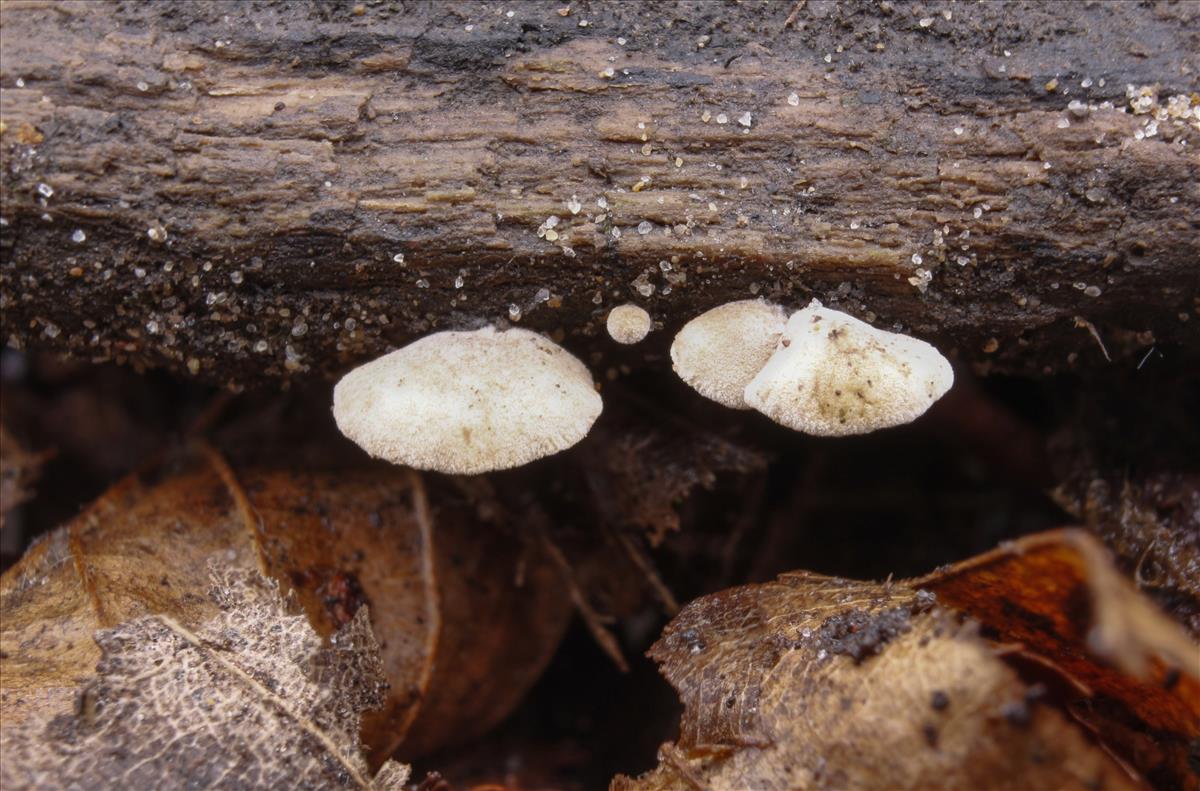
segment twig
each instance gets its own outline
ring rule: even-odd
[[[1152,346],[1143,357],[1139,363],[1136,370],[1141,370],[1141,369],[1156,350],[1156,346]]]
[[[219,450],[203,440],[196,440],[196,446],[200,454],[208,463],[221,480],[234,503],[248,536],[249,543],[255,548],[256,567],[263,576],[271,577],[264,546],[264,525],[262,517],[254,506],[245,488],[232,468]]]
[[[236,394],[229,391],[223,390],[214,395],[205,405],[201,411],[185,430],[185,437],[203,437],[221,418],[229,406],[236,399]]]
[[[734,581],[734,567],[737,549],[760,516],[761,505],[766,491],[766,477],[760,477],[756,479],[746,497],[746,501],[739,516],[724,543],[721,553],[722,560],[721,581],[725,587]]]
[[[630,669],[622,653],[615,637],[603,624],[603,617],[592,608],[576,579],[573,569],[561,550],[543,529],[541,535],[542,541],[552,559],[564,574],[572,600],[579,611],[594,639],[622,672],[628,673]]]
[[[1074,319],[1075,327],[1086,328],[1099,345],[1107,362],[1111,362],[1112,360],[1095,326],[1088,320],[1077,315]]]
[[[628,556],[645,576],[649,585],[661,602],[667,615],[673,616],[679,612],[679,605],[672,593],[660,576],[654,563],[642,547],[623,530],[614,526],[609,526],[611,531],[616,537]]]
[[[679,605],[673,594],[662,579],[652,559],[626,534],[612,505],[614,499],[607,481],[597,471],[603,463],[599,454],[594,452],[586,454],[582,470],[592,501],[593,508],[604,530],[616,538],[629,558],[644,576],[648,584],[662,604],[666,614],[674,616],[678,611]]]
[[[798,0],[784,23],[783,28],[785,30],[792,25],[803,9],[805,7],[807,0]]]
[[[588,601],[571,565],[562,551],[550,536],[547,527],[549,520],[538,505],[531,505],[522,511],[530,530],[516,532],[527,539],[530,549],[534,546],[533,536],[540,542],[564,577],[573,603],[578,610],[594,640],[622,672],[629,672],[629,666],[622,654],[616,638],[604,625],[612,619],[597,612]],[[460,478],[456,476],[454,482],[457,488],[472,501],[486,500],[498,522],[511,526],[515,522],[511,511],[498,497],[495,489],[490,481],[484,477]],[[518,578],[524,578],[523,559],[517,570]]]

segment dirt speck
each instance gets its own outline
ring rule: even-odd
[[[888,608],[876,613],[861,609],[856,609],[830,617],[821,626],[816,635],[823,648],[830,653],[852,656],[856,663],[881,652],[885,645],[895,637],[910,630],[910,616],[928,610],[934,604],[934,597],[919,596],[909,604]]]

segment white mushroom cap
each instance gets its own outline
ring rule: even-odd
[[[627,345],[637,343],[644,339],[651,329],[651,318],[648,312],[639,306],[632,304],[623,304],[612,309],[608,315],[606,324],[609,335],[618,343]]]
[[[745,402],[778,423],[809,434],[828,436],[859,434],[910,422],[922,414],[953,385],[953,372],[949,363],[932,345],[911,337],[879,330],[843,312],[824,308],[815,300],[807,307],[790,316],[778,349],[745,390]]]
[[[745,388],[773,354],[786,322],[786,313],[780,306],[761,300],[746,300],[727,303],[707,311],[688,322],[675,337],[670,351],[674,372],[703,396],[734,409],[749,409],[743,397]]]
[[[416,468],[455,474],[473,474],[519,466],[570,447],[586,436],[603,407],[585,364],[542,335],[523,329],[498,330],[488,327],[474,332],[437,332],[353,370],[342,378],[334,390],[333,413],[340,431],[373,456]]]

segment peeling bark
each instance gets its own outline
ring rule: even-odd
[[[601,365],[612,352],[602,322],[610,307],[631,300],[646,306],[660,327],[631,362],[659,364],[672,331],[704,308],[756,294],[797,307],[813,296],[887,328],[903,327],[982,369],[1037,373],[1159,352],[1194,358],[1200,331],[1200,166],[1200,115],[1200,96],[1200,7],[1186,3],[1090,5],[572,2],[565,3],[6,3],[0,13],[3,199],[0,259],[6,343],[174,369],[212,381],[241,384],[334,373],[429,331],[512,320],[552,334]]]

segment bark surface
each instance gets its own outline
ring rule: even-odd
[[[216,382],[244,384],[335,373],[430,331],[510,321],[549,333],[599,367],[614,361],[660,365],[670,337],[688,318],[719,303],[758,295],[798,307],[813,297],[889,329],[903,328],[982,368],[1037,374],[1144,354],[1196,356],[1200,288],[1200,5],[1192,3],[1031,4],[758,2],[563,3],[69,3],[7,2],[0,13],[3,200],[0,257],[4,337],[9,344],[173,369]],[[647,307],[659,327],[642,346],[619,355],[603,331],[607,310],[629,300]]]

